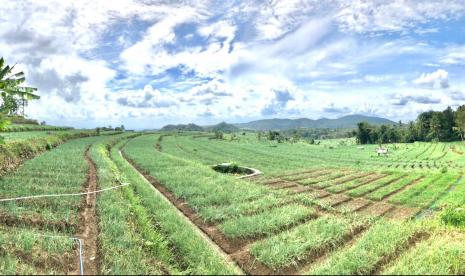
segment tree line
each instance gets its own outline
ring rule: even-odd
[[[357,128],[353,133],[356,138],[358,144],[370,144],[395,143],[399,142],[410,143],[417,141],[449,141],[464,140],[465,126],[465,104],[454,110],[449,107],[442,111],[430,111],[419,114],[416,120],[406,124],[400,123],[393,125],[385,125],[376,126],[363,122],[357,124]]]

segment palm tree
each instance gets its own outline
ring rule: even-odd
[[[23,72],[13,73],[14,66],[5,65],[5,62],[2,56],[0,59],[0,92],[2,95],[19,96],[22,103],[23,110],[22,114],[24,117],[24,106],[28,100],[38,99],[41,97],[33,93],[38,90],[37,88],[21,86],[25,81],[25,76]]]

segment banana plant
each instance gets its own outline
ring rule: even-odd
[[[25,100],[29,100],[38,99],[41,97],[33,93],[38,90],[37,88],[21,86],[25,81],[25,76],[23,72],[13,73],[14,66],[5,65],[5,62],[3,58],[0,58],[0,92],[12,95],[16,95]]]

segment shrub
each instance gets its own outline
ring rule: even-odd
[[[441,217],[442,222],[446,224],[447,225],[451,225],[459,227],[465,227],[465,208],[461,207],[457,208],[448,207],[442,212]]]

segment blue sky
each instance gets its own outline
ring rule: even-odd
[[[124,124],[132,129],[157,128],[169,123],[187,123],[210,124],[222,121],[239,122],[265,118],[334,118],[351,114],[372,115],[406,121],[416,118],[419,112],[465,104],[465,1],[410,1],[406,0],[376,1],[331,0],[327,1],[179,1],[140,1],[134,0],[96,1],[57,1],[53,0],[31,1],[20,0],[7,2],[0,7],[0,53],[10,63],[18,63],[18,68],[26,72],[29,84],[39,88],[41,100],[31,103],[27,110],[28,116],[54,124],[81,127]]]

